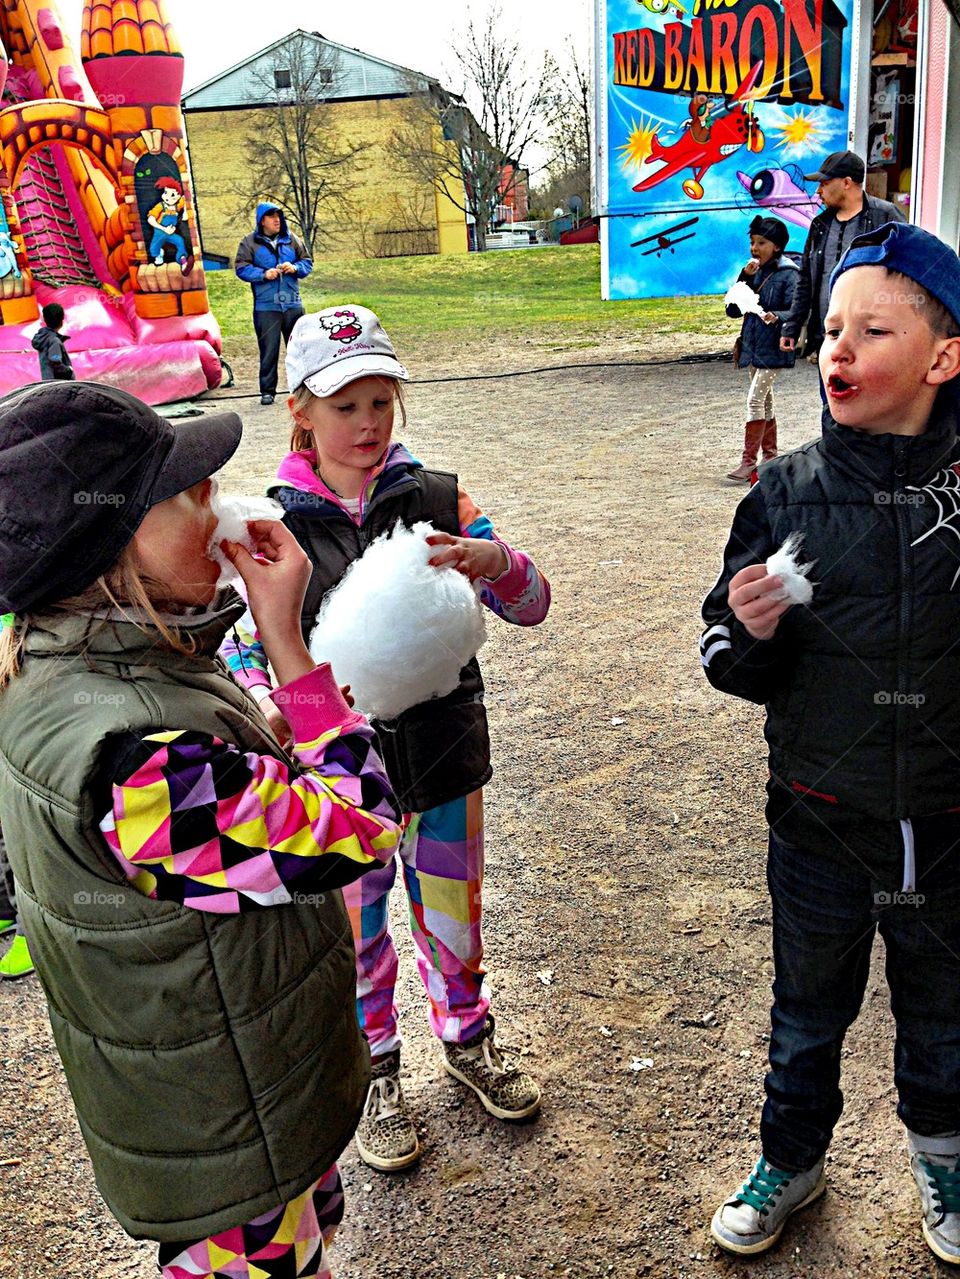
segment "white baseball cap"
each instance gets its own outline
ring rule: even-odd
[[[333,395],[354,380],[371,375],[377,375],[405,381],[410,380],[406,368],[398,361],[392,345],[376,314],[364,306],[348,304],[305,315],[296,322],[287,345],[285,361],[288,383],[291,393],[305,384],[312,393],[321,398]]]

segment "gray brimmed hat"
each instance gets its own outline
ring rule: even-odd
[[[289,390],[294,393],[302,384],[320,398],[333,395],[353,381],[366,376],[380,376],[407,381],[407,370],[398,360],[391,342],[374,312],[360,305],[348,304],[301,316],[295,325],[286,349],[285,361]]]
[[[151,507],[209,477],[227,461],[239,444],[243,424],[235,413],[223,413],[187,421],[175,427],[146,404],[127,392],[97,383],[55,381],[27,385],[0,398],[0,612],[21,612],[52,604],[86,588],[115,563]]]

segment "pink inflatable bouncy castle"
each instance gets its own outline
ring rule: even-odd
[[[220,383],[220,331],[209,307],[196,230],[179,105],[184,63],[161,0],[87,0],[83,9],[82,70],[64,33],[53,0],[5,0],[0,9],[0,37],[7,62],[0,61],[3,107],[0,111],[0,394],[39,378],[39,363],[30,341],[41,323],[39,308],[53,300],[63,305],[69,353],[77,376],[122,387],[153,405],[195,395]]]

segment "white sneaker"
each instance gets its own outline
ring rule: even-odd
[[[908,1130],[908,1148],[910,1155],[910,1168],[919,1189],[923,1211],[922,1231],[927,1244],[937,1257],[952,1264],[960,1264],[960,1134],[954,1133],[946,1136],[924,1137]]]
[[[764,1252],[776,1243],[787,1221],[792,1214],[817,1199],[825,1191],[824,1158],[806,1172],[792,1173],[776,1169],[761,1156],[749,1177],[735,1193],[718,1208],[711,1223],[711,1234],[718,1244],[727,1251],[742,1255],[750,1255]]]

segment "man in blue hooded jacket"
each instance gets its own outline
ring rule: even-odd
[[[277,389],[277,375],[281,338],[286,344],[296,322],[304,313],[298,283],[312,271],[312,261],[304,242],[289,231],[283,212],[274,204],[263,202],[257,206],[255,231],[240,241],[235,258],[235,270],[238,277],[251,285],[254,299],[254,325],[260,353],[259,383],[261,405],[273,404]]]

